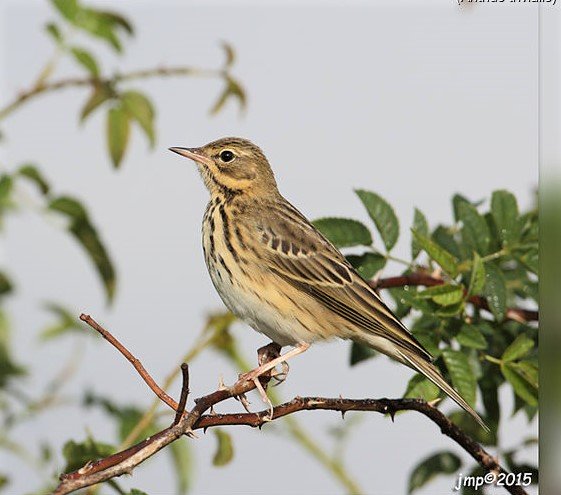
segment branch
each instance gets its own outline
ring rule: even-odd
[[[426,286],[428,287],[445,284],[443,279],[435,277],[427,273],[419,272],[415,272],[408,275],[404,275],[379,279],[380,280],[367,282],[372,288],[377,289],[391,288],[409,286]],[[505,316],[508,319],[523,323],[540,320],[538,311],[524,309],[522,308],[507,308]],[[486,311],[490,310],[487,300],[480,296],[475,295],[468,298],[468,301],[475,306]]]
[[[158,67],[150,69],[143,69],[115,75],[111,77],[74,77],[64,78],[48,83],[43,83],[35,84],[32,88],[20,92],[14,100],[0,109],[0,121],[5,118],[28,100],[38,95],[70,87],[80,87],[95,86],[101,84],[114,84],[123,81],[135,80],[156,77],[183,76],[212,77],[227,77],[227,70],[223,69],[203,69],[192,67],[177,66],[179,67]]]
[[[440,427],[442,433],[452,439],[474,458],[485,470],[508,474],[493,457],[434,406],[420,399],[353,399],[310,397],[297,397],[290,401],[275,407],[270,418],[266,418],[271,414],[269,409],[256,413],[224,414],[204,414],[217,404],[234,397],[238,397],[254,389],[256,385],[251,381],[240,379],[230,387],[221,386],[210,394],[195,400],[195,407],[189,412],[183,412],[187,398],[189,383],[188,368],[186,364],[182,367],[183,375],[183,383],[180,404],[175,407],[177,414],[171,426],[130,448],[97,461],[91,461],[77,471],[60,475],[60,482],[53,495],[64,495],[79,489],[99,483],[124,474],[131,474],[134,468],[157,452],[184,435],[193,436],[193,430],[217,426],[246,425],[259,428],[265,423],[304,410],[332,410],[344,413],[348,411],[370,411],[389,415],[393,418],[397,411],[416,410],[427,417]],[[129,360],[152,390],[161,390],[135,357],[107,331],[87,315],[81,315],[81,319],[99,332]],[[526,495],[525,490],[519,486],[505,486],[509,493],[516,495]]]

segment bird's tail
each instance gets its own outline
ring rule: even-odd
[[[489,431],[489,428],[477,413],[456,390],[449,385],[442,376],[438,368],[422,356],[418,356],[411,352],[405,349],[400,349],[396,351],[403,360],[404,364],[406,364],[416,371],[423,375],[442,390],[461,407],[472,416],[479,425],[487,431]]]

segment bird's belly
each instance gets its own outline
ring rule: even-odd
[[[285,300],[280,289],[273,284],[265,284],[260,278],[258,273],[253,273],[249,276],[236,267],[224,268],[220,262],[215,263],[209,258],[207,265],[212,282],[221,298],[230,311],[257,331],[264,334],[280,345],[294,345],[305,342],[309,343],[325,337],[321,332],[314,331],[312,325],[306,320],[312,320],[311,315],[307,318],[300,314],[298,309]]]

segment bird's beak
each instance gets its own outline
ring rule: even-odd
[[[207,165],[212,164],[212,160],[201,153],[199,148],[170,147],[169,150],[194,161],[202,164]]]

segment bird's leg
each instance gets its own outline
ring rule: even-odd
[[[245,380],[252,381],[257,378],[276,367],[276,366],[285,362],[289,359],[293,357],[306,351],[310,347],[310,343],[300,343],[292,349],[284,354],[277,357],[259,366],[253,370],[240,376],[240,378]]]

